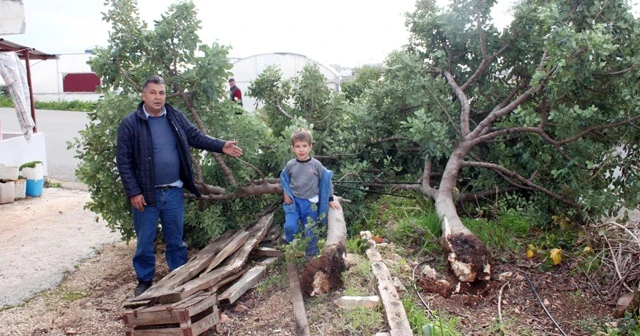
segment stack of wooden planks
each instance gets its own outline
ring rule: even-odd
[[[216,239],[194,256],[184,265],[176,269],[156,283],[144,293],[125,302],[124,307],[130,309],[123,314],[123,321],[127,329],[127,335],[199,335],[217,324],[219,320],[218,305],[232,303],[261,280],[265,274],[267,266],[281,256],[282,252],[269,246],[273,242],[277,241],[279,229],[272,227],[273,211],[263,217],[254,224],[242,230],[228,231]],[[221,289],[226,289],[221,293],[217,293]]]

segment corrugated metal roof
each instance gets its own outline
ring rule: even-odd
[[[4,39],[5,38],[0,38],[0,52],[4,52],[13,51],[18,52],[18,56],[22,59],[24,58],[24,53],[19,51],[28,50],[30,59],[38,59],[42,60],[51,59],[58,59],[58,55],[50,54],[40,51],[34,48],[27,47]]]

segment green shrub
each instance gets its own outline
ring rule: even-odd
[[[93,102],[74,100],[72,101],[66,101],[58,102],[54,101],[50,102],[37,101],[36,100],[34,104],[36,109],[50,110],[73,111],[94,112],[97,106],[97,102]],[[0,107],[13,107],[13,101],[9,96],[5,96],[0,93]]]

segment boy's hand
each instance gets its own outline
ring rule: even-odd
[[[339,210],[341,210],[341,206],[340,206],[339,202],[335,201],[331,201],[330,200],[329,205],[332,209]]]
[[[284,202],[287,204],[292,204],[293,202],[293,200],[285,193],[283,193],[284,197]]]

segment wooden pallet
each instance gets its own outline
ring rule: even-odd
[[[128,311],[123,314],[123,321],[127,329],[125,334],[128,336],[149,335],[182,336],[195,336],[200,335],[214,326],[219,322],[219,312],[217,306],[217,294],[209,292],[200,292],[176,303],[157,305],[132,310]]]

